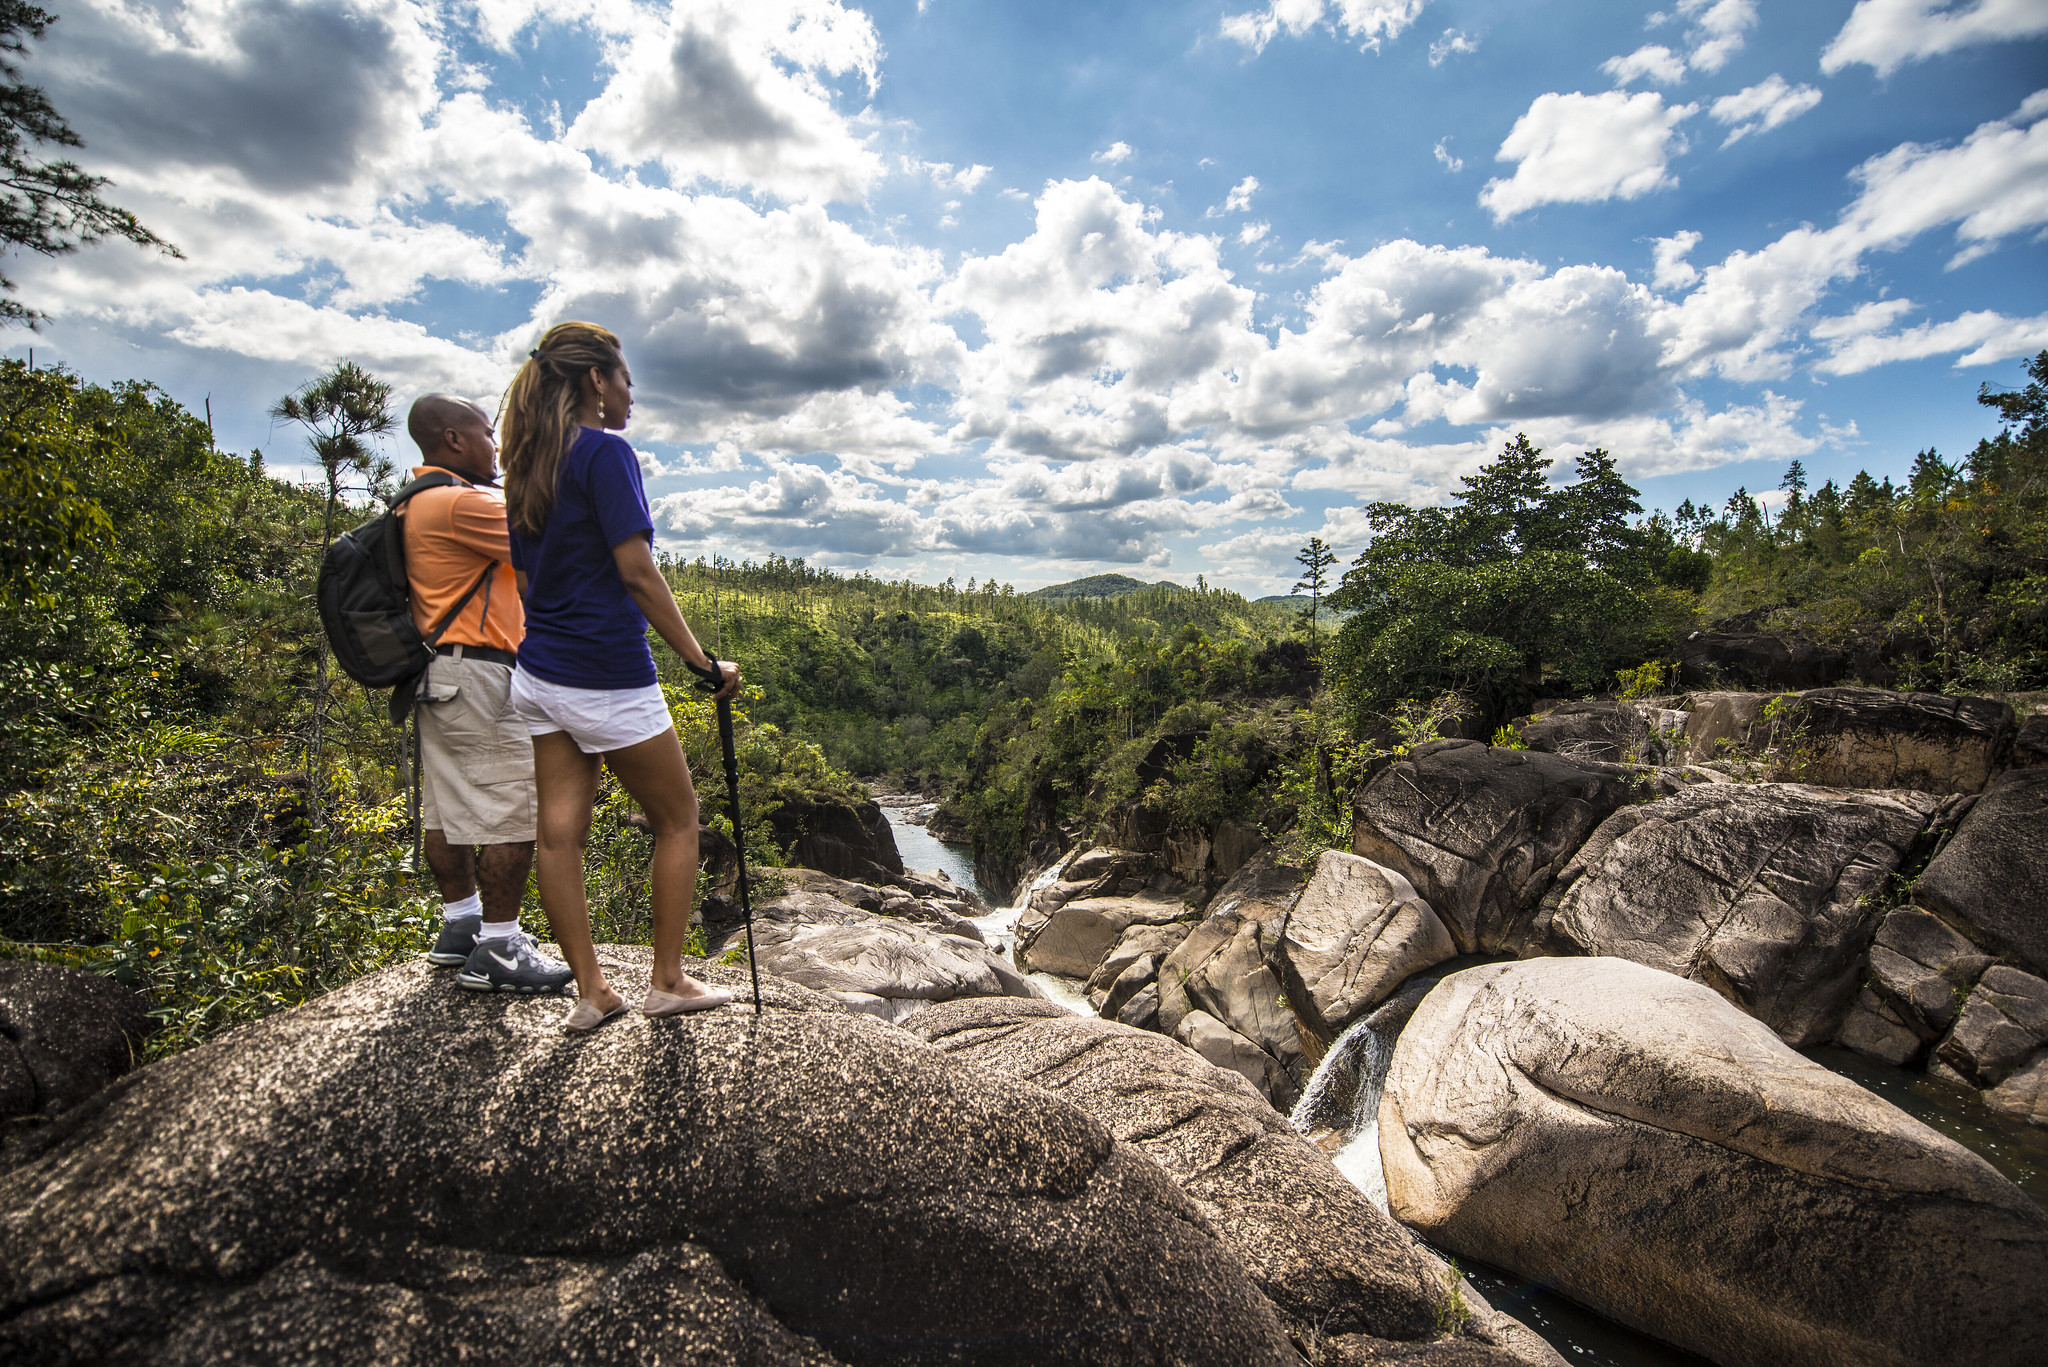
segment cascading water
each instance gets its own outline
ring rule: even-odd
[[[1335,1135],[1334,1165],[1384,1212],[1390,1208],[1378,1143],[1378,1110],[1397,1038],[1420,1003],[1443,974],[1439,971],[1410,981],[1371,1014],[1353,1023],[1333,1042],[1289,1117],[1297,1131],[1325,1145]]]

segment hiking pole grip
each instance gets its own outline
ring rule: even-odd
[[[761,1014],[761,1001],[740,797],[738,770],[730,698],[718,698],[716,704],[723,768],[726,780],[734,843],[738,857],[738,891],[745,920],[749,962],[755,1013]],[[690,664],[692,671],[700,676],[699,689],[714,692],[722,685],[723,675],[715,666],[709,670],[700,670]]]

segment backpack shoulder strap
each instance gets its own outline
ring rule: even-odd
[[[443,469],[429,468],[427,472],[408,482],[390,497],[388,509],[384,516],[391,523],[385,539],[386,568],[388,576],[394,588],[409,597],[410,590],[405,563],[404,530],[398,521],[404,505],[417,495],[430,489],[453,486],[474,487],[468,482]]]

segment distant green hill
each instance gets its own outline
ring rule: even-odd
[[[1029,598],[1050,601],[1084,598],[1112,598],[1155,587],[1153,584],[1125,575],[1112,573],[1090,576],[1077,580],[1045,587],[1023,595]],[[1165,580],[1156,586],[1179,590],[1183,587]]]

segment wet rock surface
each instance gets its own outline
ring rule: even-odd
[[[103,976],[52,965],[0,959],[0,1133],[34,1127],[87,1099],[133,1067],[154,1027],[146,999]]]
[[[1238,1254],[1299,1342],[1316,1337],[1327,1361],[1399,1361],[1443,1365],[1462,1363],[1555,1363],[1555,1355],[1521,1325],[1477,1302],[1473,1319],[1461,1334],[1439,1340],[1438,1314],[1451,1286],[1443,1265],[1367,1200],[1233,1071],[1212,1067],[1165,1039],[1037,1003],[955,1002],[926,1009],[908,1020],[905,1027],[962,1061],[1034,1084],[1079,1107],[1161,1166],[1196,1201],[1229,1247]]]
[[[1298,1362],[1270,1303],[1200,1207],[1157,1167],[1071,1104],[948,1059],[909,1036],[772,977],[761,1018],[742,1006],[657,1022],[630,1015],[575,1039],[558,1029],[563,1002],[466,994],[421,965],[391,969],[133,1074],[8,1155],[0,1179],[0,1359],[48,1364],[434,1363],[1260,1363]],[[603,947],[610,972],[630,998],[645,986],[645,953]],[[693,972],[737,986],[746,970],[693,965]]]
[[[1590,955],[1613,955],[1708,984],[1798,1045],[1832,1039],[1864,975],[1864,953],[1879,913],[1874,905],[1939,806],[1935,799],[1919,794],[1846,793],[1794,784],[1711,784],[1690,788],[1662,801],[1621,810],[1606,820],[1560,876],[1561,890],[1545,913],[1548,939]]]
[[[1535,752],[1497,749],[1469,741],[1439,741],[1417,747],[1408,759],[1382,770],[1357,797],[1352,851],[1405,876],[1448,928],[1460,952],[1491,950],[1514,944],[1562,865],[1613,811],[1648,794],[1639,771]]]
[[[2026,1364],[2048,1356],[2048,1216],[1982,1160],[1845,1079],[1792,1053],[1772,1032],[1701,985],[1618,959],[1547,959],[1464,970],[1436,986],[1400,1037],[1381,1104],[1379,1138],[1395,1213],[1441,1246],[1544,1281],[1612,1318],[1725,1363]]]

